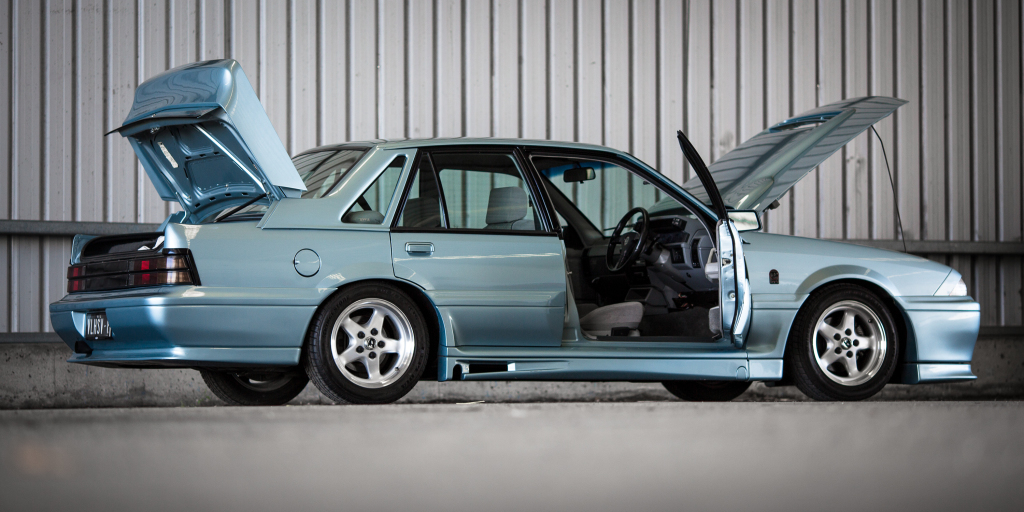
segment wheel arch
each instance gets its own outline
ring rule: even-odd
[[[430,338],[428,346],[428,363],[420,380],[437,381],[439,349],[444,336],[444,329],[439,310],[426,294],[424,290],[413,284],[396,278],[368,278],[344,283],[339,286],[322,300],[308,322],[305,336],[303,340],[303,357],[305,357],[305,348],[308,342],[317,315],[327,302],[337,295],[352,287],[367,284],[386,284],[397,288],[407,294],[413,301],[419,309],[426,323]]]
[[[797,315],[805,309],[811,307],[811,298],[827,287],[842,284],[849,284],[862,287],[877,297],[884,305],[892,317],[896,330],[898,346],[897,368],[906,362],[907,345],[910,335],[909,331],[910,325],[903,309],[890,291],[874,280],[861,277],[842,276],[832,279],[823,280],[819,282],[811,289],[802,293],[808,293],[807,297],[800,306]],[[786,345],[784,349],[783,360],[788,361],[791,348],[789,340],[796,323],[791,321],[785,340]],[[787,369],[788,363],[784,365],[782,382],[791,384],[791,373]],[[895,381],[899,375],[898,371],[893,374],[891,382]]]

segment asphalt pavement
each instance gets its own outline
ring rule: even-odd
[[[296,511],[305,510],[385,511],[538,510],[600,511],[675,510],[807,510],[812,511],[917,510],[1024,510],[1024,402],[725,403],[635,402],[629,403],[459,404],[437,405],[156,408],[0,411],[0,510],[141,510]]]

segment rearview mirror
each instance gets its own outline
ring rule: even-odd
[[[591,167],[574,167],[564,171],[563,176],[563,182],[582,182],[596,179],[596,171]]]
[[[728,213],[729,219],[732,220],[739,232],[753,231],[757,231],[762,228],[758,213],[754,210],[730,210]]]

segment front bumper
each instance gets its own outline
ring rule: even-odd
[[[118,367],[270,366],[297,366],[307,326],[319,303],[332,290],[296,289],[215,288],[188,286],[168,286],[155,288],[69,295],[50,305],[51,324],[63,341],[74,350],[77,342],[84,342],[91,351],[76,352],[68,362]],[[84,340],[86,312],[105,310],[114,338],[107,340]]]
[[[980,327],[980,305],[969,297],[900,297],[899,301],[908,330],[904,365],[898,371],[900,382],[909,384],[971,380],[976,378],[969,368]]]

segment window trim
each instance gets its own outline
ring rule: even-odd
[[[647,181],[694,213],[710,234],[716,231],[709,227],[717,225],[717,219],[710,216],[701,207],[696,205],[685,195],[679,193],[663,183],[659,177],[654,176],[651,171],[615,153],[596,150],[590,150],[571,148],[555,148],[540,146],[528,146],[524,148],[524,153],[530,158],[536,156],[558,158],[585,158],[603,161],[619,166]],[[578,206],[570,199],[569,203],[579,211]],[[609,238],[598,229],[604,239]],[[717,236],[715,236],[715,242],[717,247]],[[580,215],[587,216],[580,211]],[[541,172],[537,171],[539,177]],[[592,223],[588,217],[587,221]]]
[[[411,173],[406,183],[398,210],[392,222],[391,230],[402,232],[450,232],[455,233],[542,236],[559,236],[558,231],[551,227],[556,224],[551,222],[547,209],[551,207],[547,196],[538,191],[539,185],[538,178],[532,165],[523,155],[521,147],[508,145],[493,146],[489,145],[479,146],[474,145],[451,147],[443,146],[438,148],[426,147],[418,147],[418,152],[413,171],[419,172],[421,165],[421,158],[427,158],[439,192],[442,212],[442,228],[404,228],[397,225],[405,207],[415,176]],[[513,158],[532,199],[541,224],[541,229],[528,230],[508,230],[469,228],[450,228],[449,215],[443,186],[440,181],[439,172],[433,162],[432,155],[436,154],[481,153],[497,153],[509,155]]]
[[[302,198],[305,199],[324,199],[330,197],[337,189],[339,185],[348,174],[362,163],[371,152],[369,147],[363,146],[333,146],[325,148],[314,148],[303,152],[291,158],[293,165],[296,158],[317,153],[331,153],[312,170],[306,172],[314,172],[318,170],[332,158],[342,151],[363,151],[362,155],[346,170],[324,194],[317,198]]]
[[[399,158],[405,159],[400,168],[400,173],[404,171],[410,160],[409,155],[402,153],[396,153],[387,163],[368,185],[362,189],[356,197],[354,202],[343,211],[339,220],[344,225],[385,225],[384,219],[380,224],[368,224],[345,222],[344,218],[358,205],[362,207],[359,202],[373,186],[377,183]],[[389,200],[388,207],[382,212],[377,212],[382,214],[385,220],[397,193],[401,179],[401,173]],[[332,186],[331,190],[338,186],[340,179]],[[326,193],[323,197],[328,197]]]
[[[411,232],[429,232],[448,229],[448,222],[443,193],[440,189],[439,181],[432,161],[426,151],[421,148],[416,148],[416,155],[414,159],[409,173],[403,188],[399,203],[391,223],[390,229],[394,231]],[[441,228],[405,228],[398,225],[400,219],[404,211],[408,197],[411,192],[412,185],[420,170],[421,164],[425,157],[430,167],[430,171],[433,177],[438,190],[441,212],[441,220],[442,224]]]

